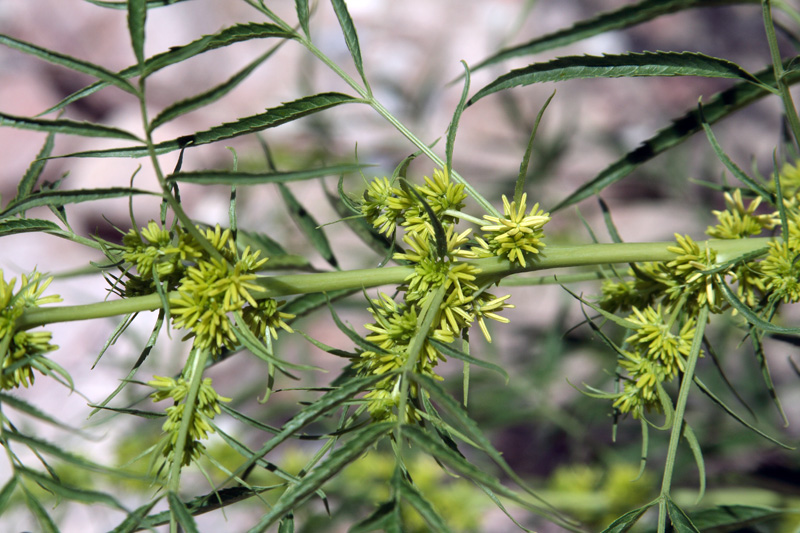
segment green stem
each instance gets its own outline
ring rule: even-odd
[[[776,36],[771,10],[770,0],[762,0],[762,11],[764,23],[770,50],[776,84],[781,96],[785,109],[788,121],[794,137],[796,144],[800,145],[800,117],[799,117],[787,84],[784,78],[784,71]]]
[[[549,246],[524,268],[498,257],[480,259],[469,261],[479,268],[484,282],[493,282],[515,273],[543,270],[555,268],[655,261],[669,261],[676,256],[666,248],[672,243],[627,243],[593,244],[573,246]],[[262,277],[255,281],[266,290],[253,295],[257,298],[273,297],[350,289],[357,289],[400,284],[415,271],[410,267],[401,266],[333,272]],[[47,324],[107,317],[158,309],[163,305],[157,293],[148,295],[75,306],[41,307],[27,309],[15,322],[16,330],[23,330]],[[764,247],[772,239],[766,238],[752,238],[748,239],[700,241],[700,245],[707,244],[715,250],[720,263]],[[167,294],[171,304],[178,296],[178,292],[174,291]]]
[[[666,461],[663,474],[659,505],[658,533],[664,533],[666,529],[667,510],[666,501],[669,496],[672,478],[677,452],[678,445],[683,432],[683,421],[689,393],[693,381],[696,364],[700,354],[704,331],[707,322],[709,311],[708,306],[703,306],[698,313],[696,329],[689,358],[683,376],[675,411]]]

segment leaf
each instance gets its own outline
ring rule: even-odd
[[[665,495],[667,510],[672,524],[676,531],[683,533],[701,533],[682,509],[675,504],[669,497]]]
[[[116,9],[126,9],[128,5],[128,0],[121,1],[101,0],[85,0],[85,1],[101,7]],[[148,8],[168,6],[189,0],[145,0]]]
[[[632,5],[626,5],[619,9],[602,13],[595,17],[579,21],[570,27],[553,32],[516,46],[502,50],[475,65],[472,69],[474,71],[511,58],[526,55],[531,55],[563,46],[618,29],[628,28],[656,18],[662,15],[672,13],[691,8],[715,5],[724,5],[742,3],[759,3],[759,0],[645,0]]]
[[[696,108],[673,120],[671,125],[661,130],[638,147],[607,167],[593,179],[583,185],[551,209],[551,213],[569,206],[598,193],[610,185],[620,180],[651,159],[686,140],[692,135],[702,129],[700,117]],[[707,105],[703,105],[703,111],[708,124],[712,124],[771,93],[761,87],[747,82],[740,82],[732,87],[713,96]],[[755,74],[762,83],[770,86],[774,84],[774,74],[771,66]],[[787,83],[796,83],[800,78],[800,71],[787,79]]]
[[[24,413],[32,417],[59,428],[74,432],[78,432],[77,430],[51,417],[36,407],[15,396],[8,395],[0,391],[0,406],[5,405],[9,406],[16,410]]]
[[[157,155],[168,153],[189,146],[194,146],[211,143],[261,131],[266,129],[275,127],[345,103],[361,102],[361,100],[340,93],[330,92],[306,97],[269,109],[263,113],[242,118],[234,122],[224,123],[207,130],[156,144],[154,150]],[[148,155],[147,147],[129,147],[123,148],[80,152],[61,157],[143,157]]]
[[[520,205],[522,196],[524,192],[526,178],[528,173],[529,164],[532,153],[534,140],[540,123],[544,113],[555,95],[554,90],[540,109],[538,113],[531,132],[522,161],[521,160],[518,176],[515,183],[515,190],[513,200],[518,205]]]
[[[32,44],[12,38],[6,35],[0,34],[0,43],[14,49],[37,57],[50,63],[62,66],[97,78],[107,83],[114,85],[127,92],[135,95],[137,92],[133,85],[123,77],[100,66],[50,50],[36,46]]]
[[[225,28],[214,34],[204,36],[183,46],[172,47],[169,51],[155,55],[145,61],[143,71],[138,64],[127,68],[120,72],[120,76],[127,78],[144,74],[146,76],[166,67],[180,62],[208,51],[227,46],[240,42],[260,38],[293,38],[294,34],[274,24],[266,23],[250,23],[246,24],[238,24]],[[94,93],[107,86],[107,82],[101,81],[80,89],[41,114],[44,115],[62,109],[71,104]],[[168,5],[163,2],[153,2],[149,0],[148,6]],[[120,4],[120,9],[127,9],[127,2]]]
[[[298,17],[298,20],[303,31],[307,37],[310,37],[309,22],[309,9],[308,0],[295,0],[296,9]]]
[[[226,81],[208,90],[189,98],[177,102],[160,112],[151,122],[149,126],[151,131],[168,122],[182,115],[206,106],[218,100],[227,94],[243,81],[260,65],[274,54],[286,41],[281,42],[254,60]]]
[[[346,44],[351,54],[356,68],[364,83],[365,87],[370,92],[368,81],[364,73],[361,53],[357,33],[351,17],[348,11],[345,0],[331,0],[332,6],[335,12],[344,36]]]
[[[612,522],[608,527],[604,529],[601,533],[624,533],[628,531],[632,528],[645,512],[655,505],[657,501],[653,501],[644,506],[626,513]]]
[[[135,56],[139,65],[143,65],[145,61],[144,50],[145,30],[145,26],[147,14],[147,4],[146,0],[128,0],[128,14],[127,18],[130,37]]]
[[[348,533],[367,533],[375,531],[383,531],[387,533],[403,533],[402,524],[402,518],[399,505],[396,499],[391,500],[383,503],[369,516],[363,520],[353,525],[348,531]]]
[[[311,213],[306,210],[297,200],[288,188],[282,183],[278,183],[279,190],[292,218],[302,232],[317,251],[331,266],[338,269],[338,262],[335,256],[328,240],[324,232]]]
[[[438,351],[448,357],[452,357],[483,368],[494,371],[501,375],[508,384],[510,378],[507,372],[501,367],[495,364],[474,357],[462,351],[457,349],[452,346],[441,342],[432,338],[428,338],[428,342]]]
[[[83,121],[76,121],[65,119],[48,120],[23,117],[0,113],[0,126],[7,126],[21,129],[90,137],[113,138],[142,142],[138,137],[127,131],[116,128]]]
[[[209,493],[199,496],[184,504],[191,516],[197,516],[215,510],[219,509],[254,496],[263,492],[274,489],[274,487],[245,487],[238,486],[234,487],[216,490]],[[167,510],[147,517],[142,523],[142,527],[154,527],[165,524],[170,522],[170,517],[171,511]],[[136,528],[137,531],[142,528]]]
[[[394,426],[392,422],[385,422],[371,424],[352,433],[346,444],[340,447],[324,459],[297,484],[290,486],[273,506],[248,533],[259,533],[264,531],[277,520],[296,507],[318,489],[322,484],[335,475],[346,466],[359,458],[366,449],[374,445],[389,433]]]
[[[140,530],[140,526],[149,512],[160,500],[160,498],[153,498],[151,501],[141,506],[128,515],[122,523],[111,531],[111,533],[132,533]]]
[[[19,201],[15,201],[6,206],[5,210],[0,213],[0,218],[26,211],[31,208],[43,206],[54,207],[77,203],[145,194],[158,196],[158,193],[134,188],[117,187],[113,188],[84,189],[63,191],[57,190],[50,190],[31,194]]]
[[[294,533],[294,516],[291,512],[281,519],[278,530],[278,533]]]
[[[282,307],[280,311],[293,314],[297,317],[304,316],[318,309],[323,306],[328,302],[332,302],[356,293],[360,292],[362,289],[342,289],[334,291],[304,294],[292,300]]]
[[[7,510],[13,494],[16,489],[18,483],[18,479],[16,475],[13,475],[4,486],[0,490],[0,517]]]
[[[706,485],[706,473],[702,451],[698,440],[688,423],[684,421],[683,430],[683,436],[689,445],[698,468],[699,481],[700,485],[696,502],[699,503],[705,493]]]
[[[269,183],[286,183],[354,172],[369,165],[351,164],[344,164],[327,167],[285,172],[265,172],[255,173],[228,171],[199,171],[174,173],[167,176],[167,180],[205,185],[253,185]]]
[[[443,532],[447,532],[452,531],[444,520],[437,512],[429,501],[410,483],[399,474],[395,474],[395,477],[399,478],[395,484],[396,494],[415,509],[425,521],[429,525],[430,531]]]
[[[556,82],[574,79],[630,77],[694,76],[745,80],[751,83],[760,84],[760,80],[731,61],[694,52],[647,51],[642,53],[630,53],[615,55],[591,56],[592,55],[562,57],[543,63],[536,63],[520,69],[516,69],[499,77],[481,89],[470,100],[468,105],[472,105],[483,97],[501,90],[544,82]]]
[[[61,229],[58,225],[50,221],[35,219],[28,219],[12,218],[5,220],[0,220],[0,237],[15,234],[31,232],[56,231]]]
[[[719,286],[725,299],[754,327],[765,332],[787,334],[800,335],[800,328],[788,328],[775,325],[767,321],[760,317],[742,301],[738,297],[727,284],[724,280],[720,281]]]
[[[167,496],[170,509],[177,522],[186,533],[200,533],[194,520],[194,519],[184,503],[176,493],[172,491],[168,491]]]
[[[447,130],[446,145],[445,154],[446,152],[446,171],[449,172],[453,169],[453,153],[456,134],[461,116],[465,107],[469,91],[470,83],[470,73],[468,65],[462,59],[462,64],[465,70],[464,84],[459,102],[454,111],[453,116]]]
[[[34,494],[33,494],[26,488],[24,484],[21,484],[26,501],[26,505],[28,508],[36,518],[41,528],[41,533],[59,533],[59,529],[53,520],[49,515],[46,510],[41,504]]]
[[[38,180],[42,173],[46,164],[48,158],[52,152],[55,137],[54,133],[49,133],[42,148],[28,168],[17,188],[17,194],[15,200],[20,200],[30,194],[34,189]]]
[[[62,498],[88,504],[101,503],[120,510],[127,511],[117,500],[110,495],[105,493],[81,488],[69,485],[60,480],[54,479],[39,472],[35,471],[23,466],[17,466],[16,471],[32,481],[40,485],[45,489]]]
[[[719,533],[743,529],[760,522],[786,515],[785,511],[775,509],[742,505],[723,505],[696,512],[691,515],[692,521],[699,530],[705,533]]]

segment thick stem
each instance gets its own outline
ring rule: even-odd
[[[544,270],[555,268],[655,261],[669,261],[676,256],[666,248],[671,243],[614,243],[571,246],[549,246],[524,268],[498,257],[479,259],[470,261],[481,270],[482,282],[491,282],[519,272]],[[262,277],[255,281],[267,290],[253,295],[257,298],[274,297],[349,289],[357,289],[400,284],[414,272],[413,268],[400,266],[347,271]],[[17,331],[52,323],[73,321],[114,316],[159,309],[162,304],[158,294],[74,306],[46,307],[30,308],[15,323]],[[705,243],[717,252],[718,261],[722,263],[749,252],[764,248],[771,238],[753,238],[732,240],[712,240],[698,243],[702,247]],[[167,294],[171,302],[178,297],[178,293],[174,291]]]

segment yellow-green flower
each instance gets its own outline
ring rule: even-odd
[[[715,210],[711,212],[718,218],[719,222],[716,226],[707,228],[706,232],[710,237],[722,239],[738,239],[758,235],[763,231],[774,228],[779,222],[778,214],[775,212],[759,215],[755,213],[762,199],[759,195],[745,208],[740,189],[736,189],[732,194],[727,191],[724,195],[727,209],[723,211]]]
[[[265,298],[257,301],[255,306],[251,306],[245,307],[242,313],[245,322],[256,337],[261,338],[266,338],[268,332],[273,339],[277,339],[277,329],[280,328],[290,333],[294,332],[286,321],[295,318],[295,315],[279,311],[279,307],[285,303],[284,301],[277,301],[272,298]]]
[[[482,239],[477,239],[482,248],[475,249],[478,254],[506,256],[511,263],[519,263],[523,268],[527,265],[526,258],[539,253],[545,245],[543,227],[550,219],[549,214],[540,209],[537,202],[526,216],[526,204],[527,194],[523,194],[518,205],[514,202],[509,202],[506,196],[502,196],[504,207],[504,217],[499,217],[484,215],[484,219],[492,224],[481,226],[484,234]]]
[[[785,304],[800,301],[800,264],[798,260],[799,253],[787,244],[783,242],[772,241],[768,243],[769,250],[767,256],[759,265],[766,282],[766,290],[775,299],[782,300]]]

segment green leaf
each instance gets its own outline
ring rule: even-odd
[[[305,294],[294,299],[281,308],[281,311],[293,314],[299,317],[304,316],[322,307],[328,302],[332,302],[356,293],[362,291],[359,289],[342,289],[335,291],[331,291],[323,293],[311,293]]]
[[[42,148],[28,168],[17,188],[17,194],[15,200],[19,200],[29,195],[34,189],[38,180],[42,173],[47,162],[47,158],[51,155],[54,144],[55,135],[51,132],[47,137],[45,142]]]
[[[114,138],[142,142],[139,138],[127,131],[116,128],[83,121],[79,122],[66,119],[59,119],[51,120],[22,117],[0,113],[0,127],[7,126],[22,129],[91,137]]]
[[[208,90],[189,98],[179,101],[160,112],[151,122],[149,126],[151,131],[164,124],[182,115],[206,106],[218,100],[227,94],[243,81],[260,65],[274,54],[286,41],[283,41],[272,48],[265,53],[258,57],[237,73],[226,81]]]
[[[238,486],[234,487],[216,490],[201,496],[197,497],[184,504],[191,516],[196,516],[231,505],[232,504],[249,498],[269,490],[275,489],[273,487],[244,487]],[[171,511],[170,510],[148,516],[142,523],[142,527],[148,527],[153,528],[170,522]],[[136,531],[140,530],[142,528],[137,528]]]
[[[569,206],[598,193],[610,185],[620,180],[651,159],[684,141],[703,128],[698,111],[696,107],[679,118],[673,120],[671,125],[661,130],[638,147],[607,167],[596,177],[583,185],[551,209],[551,213]],[[708,124],[712,124],[771,93],[760,86],[753,85],[749,82],[739,82],[731,88],[716,94],[710,99],[708,104],[703,106],[703,112]],[[771,66],[755,74],[762,83],[771,87],[774,83],[774,74]],[[787,83],[796,83],[800,78],[800,71],[787,79]]]
[[[483,97],[501,90],[544,82],[555,82],[573,79],[629,77],[696,76],[745,80],[755,84],[761,83],[757,78],[734,63],[727,60],[693,52],[682,52],[649,51],[641,53],[628,53],[619,55],[587,56],[572,56],[559,58],[545,63],[536,63],[524,68],[513,70],[499,77],[487,85],[471,98],[468,105],[472,105]]]
[[[451,357],[486,369],[494,371],[501,375],[508,384],[510,378],[507,372],[501,367],[497,365],[474,357],[462,351],[455,348],[451,345],[446,344],[432,338],[428,338],[428,342],[438,351],[447,357]]]
[[[263,172],[255,173],[226,171],[222,170],[218,171],[213,170],[205,171],[180,172],[168,175],[167,180],[172,181],[185,182],[206,185],[253,185],[269,183],[283,183],[320,178],[328,176],[355,172],[369,165],[351,164],[344,164],[327,167],[294,171],[278,172]]]
[[[361,102],[361,100],[339,93],[322,93],[292,101],[270,109],[263,113],[242,118],[234,122],[225,123],[207,130],[156,144],[154,148],[157,155],[168,153],[189,146],[194,146],[211,143],[261,131],[266,129],[275,127],[345,103]],[[129,147],[125,148],[90,151],[74,153],[63,157],[143,157],[148,155],[147,147]]]
[[[719,286],[725,299],[751,324],[756,328],[763,331],[773,333],[800,335],[800,328],[788,328],[775,325],[767,321],[760,317],[742,301],[738,297],[727,284],[724,280],[719,283]]]
[[[345,0],[331,0],[332,6],[335,12],[344,36],[346,44],[351,54],[356,68],[364,83],[365,87],[370,92],[368,81],[364,73],[361,53],[357,33],[351,17],[348,11]]]
[[[645,0],[635,4],[628,5],[616,10],[602,13],[594,17],[580,21],[568,28],[561,29],[516,46],[504,49],[475,65],[472,69],[474,71],[511,58],[526,55],[531,55],[563,46],[615,30],[631,27],[667,14],[691,8],[742,3],[753,3],[758,4],[761,0]]]
[[[128,8],[128,0],[121,1],[103,0],[84,0],[95,5],[102,7],[122,10]],[[167,6],[175,4],[189,0],[146,0],[147,7],[150,8]]]
[[[601,533],[624,533],[630,530],[647,510],[654,506],[656,502],[654,501],[644,506],[626,513],[612,522],[608,527],[604,529]]]
[[[146,0],[128,0],[128,14],[127,18],[130,37],[135,56],[139,65],[143,65],[145,61],[144,51],[145,31],[145,26],[147,14],[147,4]]]
[[[277,242],[264,233],[246,231],[239,228],[237,235],[237,243],[241,250],[249,246],[252,252],[261,251],[261,256],[269,258],[268,262],[264,268],[271,271],[284,269],[301,270],[313,270],[307,258],[301,255],[290,254]]]
[[[283,517],[280,522],[278,530],[278,533],[294,533],[294,514],[290,513]]]
[[[555,95],[554,90],[539,110],[530,135],[523,158],[521,162],[517,179],[515,183],[515,189],[513,199],[516,205],[520,205],[522,196],[524,192],[526,179],[528,172],[529,164],[532,153],[534,140],[540,123],[544,113]]]
[[[169,51],[153,56],[145,61],[143,71],[138,64],[128,67],[120,72],[120,76],[127,78],[143,74],[146,76],[166,67],[180,62],[208,51],[253,39],[274,37],[281,38],[293,38],[294,34],[274,24],[266,23],[250,23],[246,24],[238,24],[225,28],[214,34],[204,36],[183,46],[172,47]],[[64,108],[74,102],[86,97],[108,85],[101,81],[88,86],[75,92],[41,114],[44,115]],[[162,2],[148,2],[149,7],[161,5],[167,5]],[[127,9],[127,2],[120,4],[122,9]]]
[[[268,512],[254,527],[250,529],[248,533],[259,533],[264,531],[277,520],[296,507],[311,495],[327,481],[348,465],[360,457],[366,449],[374,445],[388,434],[395,424],[388,422],[371,424],[359,430],[352,432],[347,442],[324,459],[297,484],[290,486]]]
[[[303,31],[306,36],[310,38],[309,21],[309,9],[308,0],[295,0],[296,9],[298,17],[298,20]]]
[[[173,515],[180,526],[186,533],[199,533],[199,531],[192,515],[189,511],[184,503],[176,493],[172,491],[168,491],[167,496],[170,509]]]
[[[9,506],[10,501],[13,494],[16,489],[18,483],[18,479],[16,475],[13,475],[4,486],[0,490],[0,516],[2,516]]]
[[[0,218],[26,211],[31,208],[43,206],[54,207],[77,203],[145,194],[158,196],[157,193],[140,189],[119,187],[115,188],[85,189],[63,191],[57,190],[50,190],[31,194],[21,200],[10,203],[0,214]]]
[[[284,184],[279,182],[278,184],[281,195],[289,211],[290,215],[299,228],[319,254],[333,267],[338,269],[339,265],[328,240],[323,230],[310,212],[307,211],[297,200],[290,190]]]
[[[699,503],[705,493],[706,485],[706,473],[702,451],[698,440],[688,423],[684,421],[683,430],[683,436],[689,445],[698,468],[699,482],[700,484],[698,496],[696,502]]]
[[[13,218],[5,220],[0,220],[0,236],[5,236],[15,234],[31,232],[56,231],[61,229],[58,225],[50,221],[35,219],[28,219]]]
[[[468,65],[462,59],[462,64],[465,70],[464,84],[459,102],[454,111],[453,117],[448,127],[446,141],[446,171],[450,172],[453,167],[453,153],[456,134],[461,116],[465,107],[469,91],[470,83],[470,73]]]
[[[58,527],[34,494],[33,494],[21,483],[26,502],[28,508],[36,518],[41,528],[41,533],[59,533]]]
[[[429,526],[430,531],[443,532],[451,531],[444,519],[440,516],[427,499],[410,483],[400,475],[395,474],[399,479],[395,485],[397,495],[404,501],[410,504],[416,510]]]
[[[133,533],[140,530],[140,526],[150,511],[160,500],[160,498],[156,497],[149,502],[141,506],[128,515],[119,526],[113,529],[110,533]]]
[[[348,533],[367,533],[375,531],[383,531],[387,533],[403,533],[403,526],[400,508],[396,499],[391,500],[383,503],[369,516],[363,520],[353,525],[348,531]]]
[[[0,34],[0,44],[37,57],[53,64],[59,65],[97,78],[107,83],[118,87],[123,90],[132,94],[136,94],[136,90],[132,84],[123,77],[100,66],[50,50],[36,46],[32,44],[12,38],[6,35]]]
[[[22,466],[17,466],[16,471],[32,481],[40,485],[45,489],[62,498],[74,501],[88,504],[101,503],[120,510],[127,511],[117,500],[110,495],[105,493],[81,488],[66,484],[63,481],[54,479],[41,473]]]
[[[664,496],[666,500],[666,506],[672,524],[676,531],[683,533],[701,533],[682,509],[675,504],[668,496]]]
[[[700,511],[691,514],[692,521],[698,529],[704,533],[718,533],[743,529],[747,527],[758,523],[785,515],[785,511],[775,509],[742,505],[723,505]]]
[[[18,411],[22,412],[34,418],[59,428],[75,432],[78,432],[73,428],[51,417],[36,407],[15,396],[8,395],[0,391],[0,405],[7,405]]]

